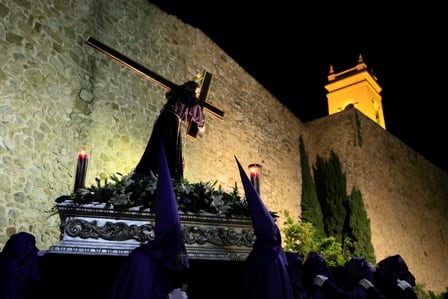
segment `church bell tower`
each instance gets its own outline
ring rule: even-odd
[[[330,71],[328,77],[329,82],[325,87],[328,92],[327,97],[329,115],[339,112],[349,107],[353,106],[386,130],[382,104],[382,99],[380,95],[381,89],[375,76],[369,72],[366,65],[363,60],[362,56],[360,55],[356,66],[339,73],[334,73],[333,66],[330,66]]]

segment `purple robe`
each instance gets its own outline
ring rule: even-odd
[[[389,256],[380,261],[377,265],[377,269],[375,273],[375,278],[377,282],[378,287],[381,291],[387,298],[402,299],[418,299],[413,287],[415,287],[415,279],[414,275],[410,272],[407,265],[403,259],[400,255],[395,255],[393,256]],[[397,284],[397,279],[406,280],[413,288],[407,288],[404,290],[400,289]]]
[[[281,235],[278,227],[253,186],[237,159],[235,157],[239,169],[249,209],[256,238],[251,252],[246,260],[241,278],[241,288],[237,298],[246,299],[294,299],[294,293],[290,276],[288,270],[288,262],[284,251],[281,246]]]
[[[309,252],[304,264],[304,282],[310,296],[310,298],[317,299],[366,299],[367,297],[365,289],[360,285],[354,284],[346,288],[338,284],[324,258],[321,254],[314,252]],[[313,280],[317,275],[322,275],[328,278],[320,287],[313,284]],[[352,273],[353,276],[362,277],[359,273]]]
[[[135,171],[137,176],[149,176],[151,172],[155,174],[158,172],[159,158],[159,144],[161,140],[165,148],[168,167],[170,171],[170,175],[172,179],[179,179],[183,177],[183,162],[181,126],[183,122],[194,122],[198,128],[205,127],[205,116],[195,96],[195,90],[198,85],[194,82],[190,81],[167,93],[167,102],[164,106],[155,122],[149,141],[141,159],[137,165]]]
[[[34,236],[25,232],[21,232],[11,236],[6,243],[0,255],[0,299],[26,299],[37,298],[40,287],[40,274],[38,262],[38,250]]]
[[[167,294],[175,288],[181,286],[175,286],[170,278],[172,274],[187,270],[190,267],[187,254],[175,196],[162,143],[160,141],[160,158],[159,172],[157,184],[157,193],[155,217],[155,239],[134,249],[127,258],[118,274],[112,287],[109,293],[108,299],[166,299]]]

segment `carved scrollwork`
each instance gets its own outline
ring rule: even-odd
[[[216,228],[210,227],[188,226],[186,224],[183,228],[185,243],[188,244],[197,244],[202,245],[208,243],[219,246],[243,246],[250,247],[255,240],[255,236],[252,230],[248,230],[242,229],[237,231],[236,229],[232,228],[224,228],[220,227]]]
[[[50,248],[50,252],[61,253],[96,255],[127,255],[139,245],[155,239],[155,215],[145,211],[117,211],[109,209],[87,206],[81,206],[59,205],[58,210],[61,221],[60,229],[61,233],[61,240],[57,245]],[[255,240],[255,236],[250,218],[244,217],[233,217],[227,218],[208,215],[202,215],[180,214],[180,219],[186,247],[189,258],[196,259],[231,260],[245,260],[251,250]]]
[[[134,224],[130,225],[124,222],[106,222],[103,226],[99,226],[97,220],[89,221],[75,218],[67,221],[61,225],[61,230],[70,237],[78,237],[84,239],[102,239],[110,241],[124,241],[133,239],[142,242],[146,242],[150,240],[153,240],[155,235],[153,225],[149,224],[137,225]]]

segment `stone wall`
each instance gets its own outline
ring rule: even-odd
[[[185,138],[184,152],[187,163],[185,177],[190,181],[217,181],[226,190],[231,190],[236,182],[243,191],[234,157],[238,157],[242,164],[259,163],[263,165],[261,196],[270,210],[279,212],[286,208],[297,220],[300,214],[301,174],[298,144],[300,135],[305,136],[305,145],[312,163],[317,154],[324,156],[332,149],[340,156],[349,184],[360,187],[372,224],[373,238],[377,259],[396,253],[402,254],[419,282],[434,290],[444,290],[448,283],[440,279],[448,276],[446,260],[446,223],[441,216],[446,215],[448,176],[388,133],[357,112],[347,111],[304,124],[204,34],[199,30],[162,11],[145,0],[121,1],[115,0],[81,1],[4,1],[0,2],[0,104],[0,154],[2,165],[0,169],[0,248],[11,234],[21,231],[31,232],[36,236],[39,248],[44,250],[57,243],[59,236],[59,218],[50,212],[57,197],[73,191],[77,146],[86,143],[93,148],[86,181],[87,185],[94,184],[97,177],[107,177],[116,172],[127,173],[136,165],[146,145],[155,119],[165,100],[165,89],[103,55],[85,43],[86,37],[91,36],[173,82],[179,84],[191,79],[196,73],[206,70],[214,75],[208,101],[225,112],[223,120],[207,114],[207,133],[195,141]],[[283,222],[281,217],[278,222],[281,227]]]
[[[264,168],[261,192],[271,210],[287,208],[298,217],[300,186],[300,179],[298,149],[298,137],[303,124],[233,60],[200,31],[167,14],[145,0],[138,0],[131,3],[120,1],[78,1],[71,3],[60,1],[49,2],[7,1],[0,5],[1,70],[0,74],[1,118],[2,122],[0,150],[2,158],[0,200],[0,244],[4,244],[10,234],[19,231],[29,231],[36,235],[40,249],[45,249],[57,242],[59,219],[49,213],[57,196],[71,193],[73,189],[77,149],[79,144],[87,144],[93,148],[86,183],[95,185],[95,178],[130,172],[139,160],[149,138],[154,121],[165,100],[165,89],[105,56],[84,42],[91,36],[173,82],[179,84],[191,79],[197,73],[206,70],[214,75],[208,101],[226,113],[223,120],[207,114],[207,134],[195,141],[185,138],[184,151],[187,165],[185,176],[190,181],[218,181],[222,188],[231,191],[236,183],[242,188],[234,156],[243,164],[262,163]],[[291,198],[296,200],[288,207],[286,203]]]

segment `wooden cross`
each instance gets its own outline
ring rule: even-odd
[[[88,37],[85,41],[85,43],[91,46],[106,56],[114,60],[124,66],[129,68],[150,81],[159,85],[165,89],[170,90],[178,85],[152,71],[116,51],[91,37]],[[223,119],[224,116],[224,112],[206,101],[213,76],[208,71],[204,71],[201,77],[201,90],[198,101],[201,107],[216,117]],[[197,135],[197,128],[190,123],[190,124],[187,130],[187,136],[193,139],[195,139]]]

